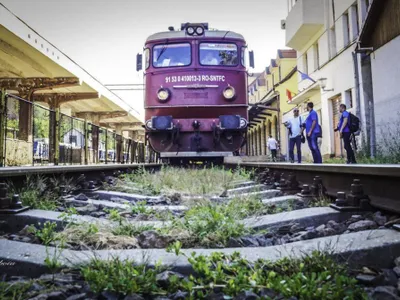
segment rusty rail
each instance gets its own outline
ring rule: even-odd
[[[339,202],[343,202],[343,195],[337,192],[345,192],[345,206],[354,206],[355,202],[358,206],[361,195],[355,195],[358,193],[363,193],[364,198],[368,198],[370,205],[376,208],[397,213],[400,213],[400,165],[352,165],[324,164],[320,165],[314,164],[265,163],[249,162],[229,161],[224,164],[229,167],[234,168],[239,165],[248,169],[255,169],[258,173],[263,172],[274,178],[275,182],[278,180],[284,182],[289,179],[289,174],[295,177],[299,190],[305,185],[312,186],[316,175],[320,177],[328,195],[339,198]],[[355,182],[353,180],[360,180]]]

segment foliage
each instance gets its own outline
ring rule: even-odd
[[[243,258],[237,252],[230,255],[215,252],[208,256],[192,254],[188,256],[180,252],[181,243],[177,243],[170,247],[169,251],[186,256],[194,271],[188,278],[182,280],[174,276],[169,277],[169,286],[162,285],[157,282],[157,275],[162,271],[158,265],[153,269],[148,268],[145,264],[138,265],[128,260],[121,261],[118,257],[104,262],[95,258],[87,265],[81,267],[81,273],[94,292],[99,293],[106,290],[115,292],[125,295],[133,293],[140,294],[146,297],[151,296],[169,295],[178,291],[184,291],[189,293],[188,299],[205,299],[217,290],[221,291],[228,297],[234,297],[244,291],[252,291],[258,293],[267,290],[276,294],[277,298],[281,297],[286,299],[293,296],[303,300],[318,300],[367,299],[362,289],[356,285],[357,281],[349,275],[346,267],[333,260],[329,253],[316,251],[311,254],[300,259],[285,258],[276,262],[261,260],[252,263]]]
[[[148,225],[136,225],[129,223],[123,223],[112,229],[112,233],[117,236],[128,236],[133,237],[138,235],[145,231],[154,230],[154,226]]]
[[[96,293],[100,293],[105,290],[110,291],[117,292],[125,295],[134,293],[147,294],[159,294],[160,290],[156,283],[156,276],[159,270],[149,268],[145,265],[135,266],[133,262],[127,260],[122,261],[117,257],[108,261],[104,261],[97,259],[92,260],[88,265],[81,268],[81,272],[84,278],[90,284],[90,289]]]
[[[178,230],[182,232],[187,232],[191,238],[190,240],[185,242],[185,246],[189,246],[198,245],[212,247],[223,247],[228,241],[231,238],[242,236],[250,232],[250,229],[245,227],[244,224],[240,223],[236,215],[232,210],[228,210],[226,205],[217,205],[209,203],[210,204],[196,206],[187,211],[185,215],[182,219],[175,219],[169,227],[161,229],[164,233],[168,233],[171,231]]]
[[[55,237],[57,225],[57,224],[58,223],[46,221],[48,222],[45,222],[43,228],[41,229],[37,229],[33,226],[31,225],[29,229],[31,233],[35,235],[43,244],[47,246],[54,241],[55,241]]]
[[[155,173],[147,170],[143,167],[138,169],[135,173],[123,175],[122,179],[128,183],[134,183],[137,188],[151,195],[157,195],[161,193],[172,193],[176,192],[188,194],[201,194],[205,195],[212,194],[219,194],[232,187],[235,181],[244,180],[248,180],[251,175],[241,168],[234,171],[216,167],[197,169],[190,169],[176,168],[163,166],[160,171]]]
[[[59,200],[58,202],[59,197],[56,193],[54,187],[51,186],[46,178],[42,176],[38,175],[39,176],[27,176],[24,186],[21,188],[16,188],[11,181],[8,183],[9,187],[10,197],[14,194],[19,194],[20,199],[24,206],[29,206],[33,209],[54,210],[60,205]]]
[[[26,282],[14,282],[10,284],[6,282],[0,281],[0,299],[5,300],[19,300],[26,299],[25,295],[27,294],[31,287],[32,287],[33,283],[32,281]]]
[[[46,266],[53,274],[59,270],[61,269],[62,265],[61,261],[59,260],[62,254],[62,248],[64,247],[63,243],[62,243],[59,248],[58,246],[51,249],[54,249],[54,251],[51,255],[49,251],[50,250],[46,245],[46,257],[44,261],[44,262]]]
[[[105,211],[109,213],[109,214],[108,218],[112,221],[120,222],[121,223],[123,219],[123,218],[120,214],[120,212],[116,209],[105,209]]]

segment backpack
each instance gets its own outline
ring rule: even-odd
[[[359,131],[360,127],[360,121],[358,117],[349,112],[349,128],[351,133],[355,133],[355,132]]]

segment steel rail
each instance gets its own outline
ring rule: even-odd
[[[330,196],[336,196],[338,192],[350,193],[352,183],[354,179],[360,179],[364,193],[370,200],[371,205],[376,208],[397,213],[400,213],[400,165],[364,165],[316,164],[301,164],[279,163],[245,162],[229,161],[224,164],[232,168],[239,166],[251,169],[266,170],[281,173],[285,179],[291,173],[295,175],[300,187],[304,184],[311,185],[315,176],[321,177],[324,186]]]

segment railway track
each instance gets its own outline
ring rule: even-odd
[[[313,187],[315,176],[319,177],[328,195],[332,197],[338,197],[338,192],[344,192],[347,198],[352,192],[352,185],[356,179],[360,181],[355,184],[362,184],[362,195],[356,195],[359,197],[369,199],[369,203],[375,208],[393,212],[400,213],[400,192],[398,184],[400,179],[400,165],[353,165],[325,164],[321,165],[311,164],[266,163],[260,162],[242,162],[236,158],[229,158],[225,160],[226,167],[235,168],[239,165],[244,168],[257,170],[272,177],[277,184],[288,182],[290,175],[294,175],[298,189],[302,189],[304,184]],[[347,206],[355,206],[348,202]]]
[[[398,180],[398,168],[392,165],[384,168],[361,166],[352,167],[251,163],[242,163],[240,167],[257,170],[254,179],[236,177],[231,180],[221,177],[221,181],[229,183],[222,193],[217,191],[204,194],[196,192],[201,190],[193,184],[192,192],[156,193],[148,194],[136,186],[134,181],[109,176],[112,180],[94,189],[81,189],[62,196],[52,210],[30,209],[14,215],[0,214],[0,224],[3,235],[0,245],[0,272],[10,281],[13,276],[22,275],[32,278],[49,278],[45,273],[54,272],[53,279],[62,300],[84,294],[83,299],[118,299],[118,294],[112,294],[102,291],[98,294],[82,287],[69,290],[61,286],[67,282],[71,285],[83,286],[83,279],[70,271],[49,270],[49,253],[55,257],[60,267],[72,268],[77,264],[89,264],[94,257],[111,261],[128,259],[154,267],[157,263],[177,273],[162,273],[163,283],[155,282],[162,289],[173,274],[185,277],[193,272],[193,265],[188,258],[193,253],[197,255],[209,255],[218,252],[228,255],[237,252],[250,263],[263,259],[274,262],[286,257],[292,259],[310,255],[317,251],[327,253],[339,262],[347,261],[358,280],[358,284],[374,299],[392,294],[390,299],[397,299],[397,276],[395,263],[400,264],[400,233],[396,229],[400,221],[394,194],[373,189],[364,183],[382,182],[362,174],[368,170],[373,178],[383,177],[392,182]],[[45,174],[65,174],[73,176],[84,173],[95,177],[101,172],[112,172],[136,169],[138,165],[105,165],[99,166],[54,167]],[[328,196],[336,195],[338,191],[349,192],[353,179],[360,179],[363,186],[363,195],[351,193],[357,201],[336,204],[335,208],[330,207],[326,196],[320,199],[324,190]],[[46,242],[39,237],[52,230],[63,236],[64,250],[59,250],[60,244],[56,238]],[[18,168],[0,171],[0,176],[18,179],[27,174]],[[164,299],[184,299],[191,293],[181,286],[182,298],[176,298],[176,293],[166,293]],[[178,256],[165,250],[168,246],[176,247],[176,241],[181,243]],[[315,195],[315,176],[320,176],[322,184],[318,186],[319,192]],[[198,176],[203,170],[183,176],[178,180],[184,181],[189,176]],[[310,193],[300,192],[304,184],[310,184]],[[35,297],[46,293],[44,289],[30,293]],[[203,184],[203,178],[192,178],[198,186]],[[34,226],[39,233],[32,234],[26,226]],[[254,295],[240,298],[240,294],[232,299],[256,299]],[[161,181],[158,177],[149,177],[147,183]],[[235,169],[238,164],[226,162],[226,166]],[[143,165],[150,169],[158,169],[160,165]],[[38,174],[43,169],[37,168],[28,174]],[[376,204],[381,198],[386,199],[385,205]],[[289,173],[296,175],[296,180],[289,180]],[[279,299],[279,287],[273,298]],[[301,299],[298,294],[293,294],[294,299]],[[162,299],[155,297],[133,299]],[[315,296],[309,299],[325,299]]]

